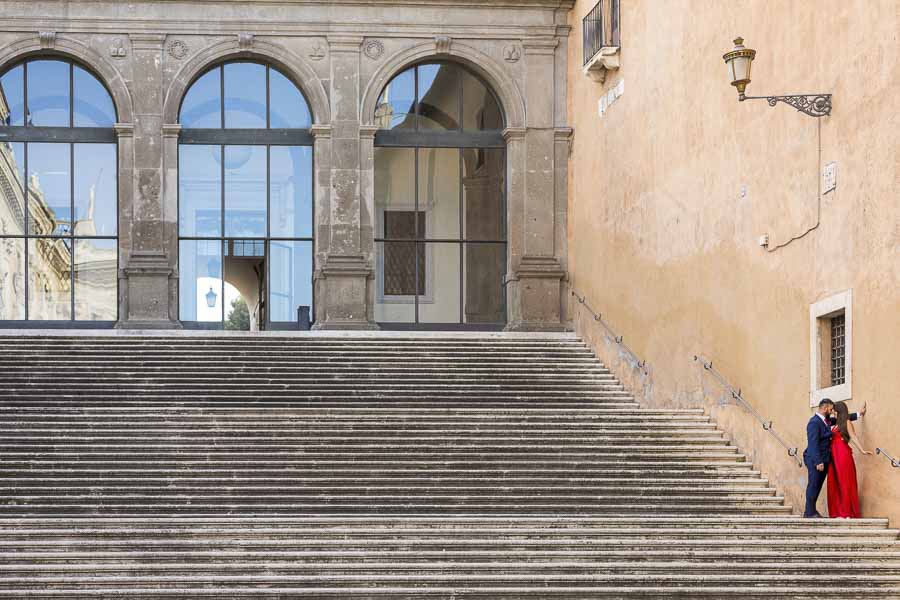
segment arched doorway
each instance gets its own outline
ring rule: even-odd
[[[0,74],[0,276],[0,321],[24,326],[44,323],[48,326],[111,326],[118,318],[118,176],[117,140],[114,125],[118,119],[112,97],[102,82],[83,65],[64,58],[40,56],[22,61]]]
[[[302,315],[312,320],[313,228],[313,139],[309,132],[311,118],[308,103],[299,88],[280,71],[259,62],[237,61],[215,66],[198,77],[187,90],[180,109],[179,182],[179,316],[186,327],[225,329],[297,329]]]
[[[418,64],[396,75],[382,91],[375,110],[375,194],[376,291],[375,319],[384,328],[501,328],[506,322],[505,274],[507,257],[504,116],[493,91],[476,75],[457,63],[432,61]]]

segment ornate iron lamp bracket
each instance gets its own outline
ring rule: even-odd
[[[779,102],[787,104],[793,107],[798,111],[813,117],[818,118],[830,115],[832,107],[832,94],[806,94],[804,95],[766,96],[743,96],[739,98],[742,101],[749,99],[763,99],[767,101],[770,106],[774,107]]]

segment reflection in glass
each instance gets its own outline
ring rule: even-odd
[[[25,125],[24,114],[24,66],[20,65],[4,73],[0,79],[0,114],[0,125],[21,126]]]
[[[27,147],[29,203],[29,229],[31,234],[42,235],[67,235],[71,230],[72,222],[71,203],[70,154],[71,148],[70,144],[50,143],[29,143]]]
[[[463,92],[463,129],[469,131],[502,130],[503,126],[502,112],[494,96],[483,82],[474,75],[463,69],[459,69]]]
[[[418,148],[419,188],[418,201],[420,211],[429,213],[429,220],[432,224],[430,231],[421,233],[420,237],[428,237],[434,239],[458,239],[460,232],[460,150],[456,148]]]
[[[394,78],[384,89],[376,107],[376,124],[382,129],[415,129],[414,107],[415,103],[415,69],[409,69]]]
[[[427,64],[418,66],[418,103],[419,125],[420,129],[438,130],[452,130],[459,129],[459,106],[460,94],[459,69],[455,65],[445,64]]]
[[[224,306],[225,316],[225,330],[241,330],[258,331],[262,308],[261,293],[264,289],[265,279],[265,240],[226,240],[224,246],[225,302]]]
[[[47,126],[66,127],[70,126],[70,63],[54,60],[35,60],[27,63],[27,88],[28,124],[39,126]]]
[[[225,162],[225,237],[265,237],[267,232],[266,195],[267,177],[266,146],[225,146],[224,152]]]
[[[72,240],[64,238],[33,238],[28,240],[28,320],[70,320],[72,316],[71,309],[71,292]]]
[[[416,290],[416,257],[415,242],[376,242],[376,258],[378,266],[377,295],[375,306],[375,320],[379,322],[392,323],[414,323],[416,319],[415,294]],[[424,261],[420,266],[420,275],[423,281],[422,291],[424,292]]]
[[[419,310],[419,323],[459,323],[461,319],[460,309],[461,297],[461,286],[460,267],[461,260],[459,243],[417,243],[417,252],[420,261],[425,263],[425,278],[424,292],[420,285]]]
[[[505,290],[503,284],[506,268],[506,244],[473,243],[464,245],[465,261],[464,283],[465,287],[465,308],[464,313],[465,323],[486,324],[505,323]]]
[[[464,175],[462,179],[464,198],[464,213],[465,239],[470,240],[497,241],[506,240],[506,211],[504,201],[505,179],[505,152],[501,149],[476,149],[468,148],[463,150],[463,161]]]
[[[181,236],[202,237],[221,235],[221,191],[221,146],[193,145],[179,145],[179,230]]]
[[[374,179],[377,220],[376,237],[386,237],[382,215],[387,210],[396,210],[415,211],[415,156],[416,150],[411,148],[395,148],[375,147],[375,168]]]
[[[21,235],[24,231],[24,212],[25,208],[24,193],[24,143],[16,143],[0,142],[0,235]]]
[[[180,274],[179,295],[180,319],[184,321],[213,322],[221,322],[223,318],[224,297],[222,274],[222,243],[217,240],[181,240],[179,246],[179,268]]]
[[[117,192],[116,169],[117,153],[115,144],[74,144],[74,188],[75,236],[115,236],[117,231]]]
[[[275,322],[296,322],[298,318],[298,306],[312,306],[313,280],[313,243],[309,241],[270,241],[271,264],[270,269],[270,321]]]
[[[186,128],[222,128],[221,93],[221,68],[215,68],[203,75],[191,85],[183,100],[180,112],[180,124]]]
[[[74,65],[73,78],[74,93],[73,104],[74,127],[112,127],[116,120],[115,112],[112,100],[109,94],[97,78],[80,67]]]
[[[303,147],[271,146],[270,151],[270,224],[272,237],[312,237],[313,194],[312,183],[312,147]]]
[[[298,88],[286,77],[277,70],[269,68],[269,77],[270,128],[309,128],[311,124],[311,117],[307,102]]]
[[[25,239],[0,238],[0,320],[25,320],[26,316],[25,309]]]
[[[260,64],[244,62],[224,64],[225,114],[225,128],[266,128],[266,67]]]
[[[75,265],[74,270],[75,290],[75,320],[104,321],[116,320],[117,313],[117,243],[115,239],[75,239]]]

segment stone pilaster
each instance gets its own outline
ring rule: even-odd
[[[163,142],[162,135],[163,90],[162,57],[164,34],[130,34],[132,46],[134,121],[131,177],[133,189],[129,198],[123,199],[131,205],[130,241],[131,246],[124,272],[124,310],[118,326],[125,328],[169,328],[178,326],[172,315],[171,268],[164,238]]]
[[[316,329],[350,329],[375,328],[370,298],[372,275],[371,262],[364,252],[362,208],[360,188],[360,120],[359,109],[360,87],[360,50],[363,38],[356,36],[332,36],[328,38],[331,62],[331,104],[330,159],[327,245],[321,267],[317,272],[316,286],[321,302],[327,309],[317,316]]]
[[[547,94],[547,81],[555,81],[555,56],[558,40],[554,38],[536,38],[525,42],[525,92],[528,109],[527,127],[523,129],[509,129],[504,133],[507,141],[510,211],[510,273],[507,277],[509,330],[564,330],[562,319],[562,284],[565,274],[557,238],[557,149],[554,94]]]

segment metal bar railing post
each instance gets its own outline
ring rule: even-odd
[[[730,392],[731,396],[761,424],[764,430],[772,435],[786,450],[788,455],[796,460],[799,466],[802,467],[803,463],[799,455],[799,451],[798,447],[789,445],[774,429],[772,420],[765,420],[756,409],[747,401],[743,398],[741,390],[733,387],[713,366],[712,361],[708,361],[699,355],[693,355],[694,362],[700,362],[706,372],[708,372],[723,388]]]

